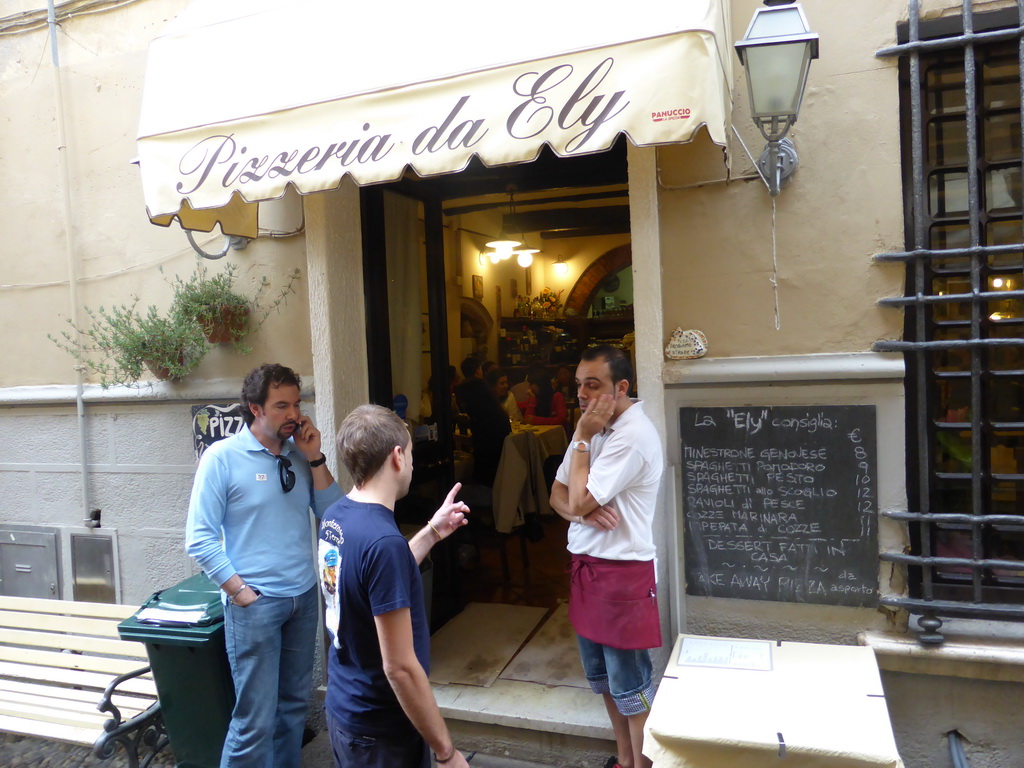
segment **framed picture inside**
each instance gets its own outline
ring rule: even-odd
[[[510,296],[514,299],[519,295],[518,288],[518,282],[516,278],[510,278]]]
[[[484,296],[483,283],[482,275],[472,275],[472,294],[474,299],[482,300]]]

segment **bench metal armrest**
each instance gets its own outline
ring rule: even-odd
[[[107,712],[113,715],[113,719],[107,721],[104,725],[104,730],[109,731],[121,724],[122,720],[122,716],[118,708],[112,702],[112,697],[119,685],[127,680],[132,679],[151,672],[151,666],[146,666],[139,669],[118,676],[111,681],[105,689],[100,701],[97,705],[97,709],[101,712]]]
[[[160,704],[157,700],[147,709],[126,721],[123,720],[120,710],[112,701],[112,697],[119,685],[127,680],[149,673],[152,669],[148,666],[117,676],[107,686],[97,706],[98,711],[111,713],[112,717],[104,722],[104,733],[98,738],[93,747],[93,753],[97,758],[105,760],[113,756],[118,745],[123,748],[128,759],[129,768],[147,768],[157,754],[167,746],[169,740],[163,722]],[[142,746],[148,747],[148,753],[140,764],[139,753]]]

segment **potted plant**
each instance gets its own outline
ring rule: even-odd
[[[101,386],[132,385],[140,380],[147,369],[159,379],[181,380],[202,360],[209,348],[201,327],[195,319],[172,313],[164,317],[152,304],[143,314],[138,311],[139,297],[133,296],[130,304],[123,304],[112,308],[86,309],[90,322],[88,328],[78,328],[68,319],[72,331],[63,331],[60,338],[49,336],[51,340],[74,357],[81,365],[99,375]]]
[[[229,263],[225,265],[224,271],[211,275],[205,264],[200,262],[194,272],[186,280],[176,275],[171,284],[174,289],[174,297],[170,311],[172,315],[195,319],[203,330],[209,343],[214,344],[231,342],[240,353],[246,354],[252,350],[241,341],[250,332],[249,323],[250,317],[254,312],[258,318],[252,332],[258,330],[272,311],[277,310],[288,293],[294,293],[293,285],[299,274],[297,268],[289,273],[287,283],[272,300],[268,300],[266,294],[270,287],[269,281],[264,275],[252,300],[234,289],[238,274],[238,266]]]

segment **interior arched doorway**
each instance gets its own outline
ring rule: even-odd
[[[606,252],[585,269],[571,289],[565,302],[565,312],[567,316],[585,317],[594,298],[600,290],[604,281],[632,263],[631,244],[624,244]]]

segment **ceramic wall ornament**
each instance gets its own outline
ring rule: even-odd
[[[677,327],[672,333],[665,351],[666,357],[673,360],[680,360],[701,358],[707,354],[708,343],[704,334],[698,330],[687,330]]]

